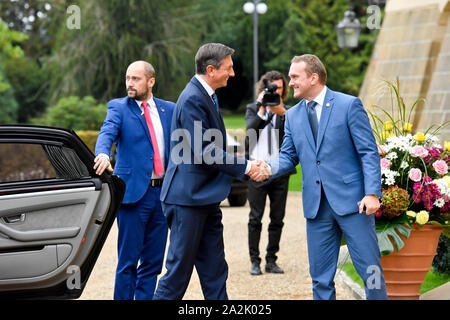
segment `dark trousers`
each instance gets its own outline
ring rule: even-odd
[[[160,279],[153,300],[182,300],[188,285],[195,265],[198,274],[204,297],[208,300],[227,300],[226,283],[228,275],[228,266],[225,259],[223,235],[222,213],[218,204],[204,206],[190,207],[163,203],[164,212],[170,229],[170,243],[165,264],[167,271]]]
[[[250,208],[248,227],[248,235],[250,259],[252,263],[254,262],[261,263],[259,245],[262,226],[261,222],[263,217],[267,196],[270,201],[270,222],[268,228],[268,241],[266,258],[266,262],[275,262],[277,258],[276,254],[279,250],[279,246],[283,225],[289,181],[289,175],[275,179],[268,183],[258,183],[253,181],[249,181],[248,186],[248,197]]]
[[[163,214],[160,199],[161,187],[153,187],[149,186],[147,192],[140,201],[134,204],[122,205],[118,213],[117,219],[118,227],[118,263],[116,273],[114,296],[114,300],[151,300],[153,297],[157,280],[157,276],[161,273],[164,256],[168,230],[167,223]]]

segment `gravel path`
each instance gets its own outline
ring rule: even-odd
[[[309,275],[305,226],[305,220],[301,211],[301,192],[290,192],[288,196],[285,221],[277,262],[286,274],[265,274],[258,276],[251,276],[247,239],[247,227],[249,208],[248,203],[243,207],[230,207],[226,199],[221,206],[223,215],[225,250],[226,258],[229,268],[229,275],[227,283],[227,291],[230,300],[312,300],[312,288],[311,279]],[[80,299],[89,300],[108,300],[113,298],[114,276],[117,259],[116,243],[117,239],[117,225],[114,224],[85,289]],[[195,299],[203,299],[201,288],[195,270],[184,298],[188,300]],[[269,201],[267,201],[263,222],[263,231],[261,236],[260,249],[263,261],[267,242],[267,233],[269,205]],[[336,276],[336,284],[337,300],[355,300],[351,292]],[[264,261],[261,266],[264,273]]]

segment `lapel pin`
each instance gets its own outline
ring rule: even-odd
[[[326,107],[330,107],[330,103],[328,103],[330,102],[326,103]]]
[[[162,112],[166,111],[162,108],[160,108]]]

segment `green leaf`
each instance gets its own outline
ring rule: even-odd
[[[394,244],[397,251],[402,249],[404,245],[404,241],[402,239],[399,234],[403,235],[407,239],[409,236],[411,231],[411,227],[407,218],[405,214],[400,217],[389,221],[377,222],[376,225],[376,231],[380,252],[382,256],[389,254],[394,252]]]

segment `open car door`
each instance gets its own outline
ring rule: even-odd
[[[72,299],[80,296],[111,228],[121,203],[125,190],[125,183],[116,176],[105,173],[101,176],[96,175],[93,166],[94,155],[73,131],[48,127],[13,125],[0,125],[0,298]]]

